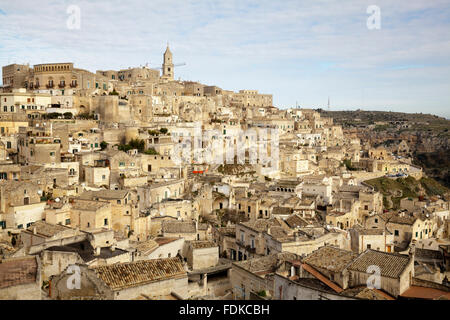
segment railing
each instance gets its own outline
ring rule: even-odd
[[[49,90],[49,88],[53,88],[54,86],[54,84],[47,84],[46,86]]]
[[[60,88],[65,88],[65,84],[63,83],[59,83],[58,86]]]
[[[70,83],[70,87],[73,88],[77,87],[78,84],[76,83]]]

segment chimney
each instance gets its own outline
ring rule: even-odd
[[[113,245],[110,247],[110,249],[113,253],[115,251],[115,247],[117,246]]]
[[[101,247],[96,247],[95,249],[94,256],[99,256],[101,251]]]
[[[37,230],[36,227],[33,227],[33,234],[36,235],[37,234]]]
[[[299,241],[300,237],[299,238],[299,233],[300,232],[296,231],[294,233],[294,238],[295,242]]]
[[[414,261],[415,253],[415,244],[411,244],[410,246],[409,255]]]

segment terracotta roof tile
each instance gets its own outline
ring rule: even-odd
[[[179,258],[175,257],[174,258],[158,259],[116,264],[104,266],[94,267],[93,269],[99,278],[109,287],[114,290],[141,285],[152,282],[178,277],[186,276],[186,272],[183,267],[182,263]]]
[[[348,269],[352,270],[366,273],[369,266],[375,265],[379,267],[382,276],[393,278],[399,278],[401,274],[405,269],[411,259],[408,255],[404,255],[395,253],[388,253],[369,249],[362,253],[349,265]]]

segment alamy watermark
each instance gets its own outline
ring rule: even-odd
[[[79,30],[81,27],[81,10],[79,6],[75,5],[71,5],[67,7],[66,13],[69,15],[66,21],[66,25],[68,29],[73,30]]]
[[[366,12],[371,15],[367,18],[366,26],[367,25],[368,30],[377,30],[381,29],[381,10],[379,6],[374,5],[370,5],[369,7],[368,5]]]
[[[371,265],[367,268],[366,272],[370,275],[367,280],[366,284],[368,289],[380,289],[381,287],[381,270],[379,266],[375,265]]]
[[[233,128],[220,130],[216,129],[204,130],[202,131],[200,123],[196,123],[193,129],[193,134],[180,136],[175,132],[171,133],[172,141],[176,144],[171,154],[172,160],[178,165],[193,164],[243,164],[247,163],[252,164],[260,164],[268,168],[276,168],[279,158],[279,130],[275,128],[250,128],[246,130]]]
[[[68,277],[66,284],[68,289],[80,289],[81,287],[81,271],[79,266],[75,265],[70,265],[67,269],[67,273],[72,275]]]

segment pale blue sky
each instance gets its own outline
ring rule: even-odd
[[[208,0],[154,0],[48,1],[0,0],[0,65],[19,63],[74,62],[76,66],[90,71],[125,68],[150,63],[151,68],[162,64],[162,55],[168,40],[176,63],[186,62],[186,66],[176,68],[175,76],[232,90],[256,89],[263,93],[273,93],[275,105],[282,108],[295,106],[296,102],[303,107],[326,107],[329,95],[332,109],[354,109],[433,113],[450,118],[450,0],[325,0],[291,1],[255,0],[251,1],[233,0],[220,1]],[[369,30],[365,24],[369,15],[366,11],[369,5],[377,5],[381,11],[381,30]],[[81,11],[81,25],[79,30],[67,29],[66,24],[69,15],[66,11],[69,5],[78,5]]]

